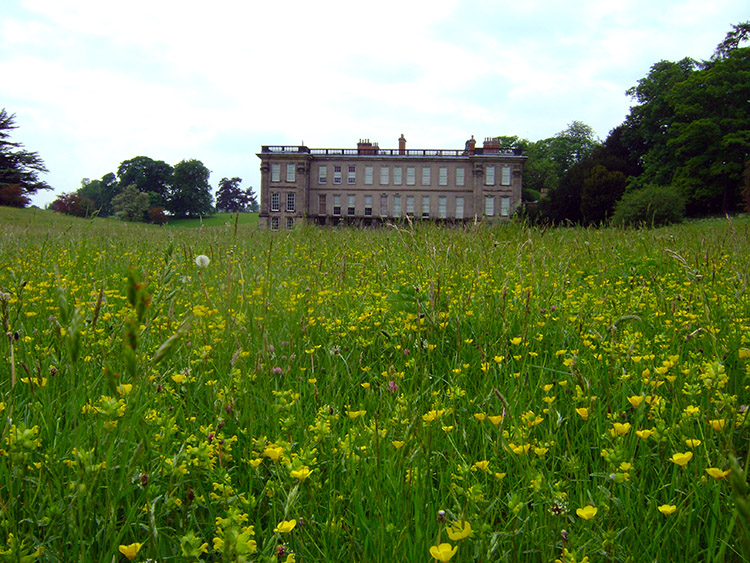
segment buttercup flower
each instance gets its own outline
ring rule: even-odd
[[[430,546],[430,553],[433,558],[438,561],[445,563],[449,561],[453,557],[457,551],[457,546],[453,547],[447,543],[443,543],[436,546]]]
[[[447,534],[451,540],[456,541],[462,540],[470,536],[472,532],[472,529],[468,521],[464,521],[460,522],[456,522],[451,526],[446,529]]]
[[[575,409],[577,414],[584,420],[588,420],[589,415],[589,411],[588,408],[583,407],[581,408],[577,408]]]
[[[597,514],[598,510],[597,508],[591,505],[587,505],[586,507],[576,509],[576,514],[581,518],[585,520],[589,520],[593,518]]]
[[[669,460],[678,465],[684,468],[692,458],[694,453],[690,452],[680,453],[679,452],[672,455]]]
[[[279,533],[288,533],[292,531],[295,527],[297,523],[297,520],[290,520],[286,521],[282,521],[274,528],[274,532]]]
[[[719,468],[711,467],[705,470],[707,474],[717,480],[721,480],[728,476],[731,472],[731,470],[722,471]]]
[[[133,543],[128,545],[120,545],[118,549],[128,560],[133,561],[136,557],[138,553],[142,546],[142,543]]]
[[[657,508],[662,514],[666,515],[670,515],[674,513],[676,511],[677,507],[674,505],[665,504],[657,507]]]

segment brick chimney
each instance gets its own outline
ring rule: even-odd
[[[372,155],[377,154],[378,148],[377,143],[373,144],[369,139],[360,139],[357,145],[357,151],[359,155]]]
[[[489,138],[485,138],[483,145],[483,150],[484,154],[498,154],[500,151],[500,145],[499,138],[487,137]]]
[[[465,146],[465,151],[469,156],[473,156],[475,154],[475,150],[476,142],[473,135],[472,135],[471,139],[467,140]]]
[[[403,134],[403,132],[401,136],[398,140],[399,146],[398,144],[399,150],[399,155],[405,155],[406,153],[406,140]]]

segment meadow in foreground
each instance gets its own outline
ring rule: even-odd
[[[267,233],[239,226],[194,229],[154,228],[107,221],[29,221],[6,214],[0,238],[0,319],[8,336],[0,345],[0,561],[565,561],[737,561],[750,551],[750,512],[747,480],[750,386],[750,225],[747,219],[707,221],[651,231],[561,229],[545,231],[518,225],[445,229],[427,225],[370,231],[303,229],[290,233]]]

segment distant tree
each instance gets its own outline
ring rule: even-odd
[[[247,187],[246,192],[249,203],[249,211],[255,213],[259,212],[260,207],[258,199],[252,187]]]
[[[210,172],[201,161],[194,159],[180,161],[174,168],[172,180],[172,187],[167,208],[172,214],[178,217],[204,215],[212,212],[212,195],[209,180]]]
[[[24,150],[21,143],[10,141],[10,131],[17,128],[15,124],[15,115],[9,115],[4,108],[0,110],[0,205],[24,207],[30,202],[29,196],[43,189],[52,189],[49,185],[39,179],[39,174],[48,172],[38,153]]]
[[[712,60],[720,60],[726,58],[730,53],[739,48],[740,43],[750,41],[750,21],[734,25],[732,25],[732,30],[728,32],[724,40],[718,45],[712,58]]]
[[[617,226],[642,226],[651,227],[682,222],[685,211],[685,203],[684,198],[675,188],[659,186],[649,186],[626,194],[617,204],[612,219],[612,223]]]
[[[750,158],[745,163],[743,174],[743,198],[745,211],[750,212]]]
[[[114,197],[112,203],[115,216],[125,221],[138,222],[142,222],[147,220],[147,213],[150,207],[150,199],[148,194],[140,191],[135,185],[131,184],[124,188],[120,194]]]
[[[91,180],[85,177],[81,182],[81,187],[77,192],[80,196],[87,197],[92,200],[99,211],[99,215],[103,217],[110,216],[114,213],[112,206],[112,200],[120,191],[120,186],[114,173],[107,173],[101,179],[95,180]]]
[[[171,185],[173,170],[172,166],[163,161],[155,160],[145,156],[138,156],[122,162],[118,168],[117,174],[121,186],[135,185],[140,192],[149,193],[150,201],[152,206],[166,206],[169,195]]]
[[[75,193],[64,193],[60,195],[50,204],[49,209],[56,212],[78,217],[86,217],[90,215],[96,210],[96,206],[94,202],[88,198]]]
[[[217,212],[236,212],[245,211],[250,202],[246,191],[241,190],[240,185],[242,179],[238,177],[234,177],[230,179],[224,177],[219,182],[219,187],[217,192],[216,205]]]
[[[149,219],[152,224],[162,225],[168,222],[168,218],[163,208],[154,207],[156,208],[150,208],[147,212]]]

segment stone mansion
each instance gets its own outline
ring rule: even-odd
[[[398,141],[398,149],[383,149],[367,140],[361,140],[354,149],[316,149],[303,146],[264,146],[257,156],[261,159],[260,228],[289,229],[302,222],[324,225],[348,224],[366,226],[406,218],[450,222],[485,220],[495,221],[508,220],[521,203],[522,174],[525,158],[519,150],[503,151],[497,138],[486,138],[482,147],[477,147],[473,137],[465,143],[464,149],[407,149],[403,134]]]

